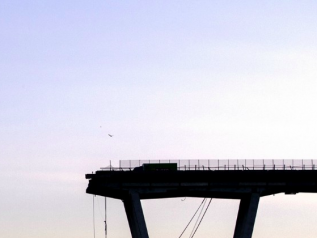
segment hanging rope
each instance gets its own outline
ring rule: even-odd
[[[192,230],[189,237],[191,238],[194,232],[198,222],[199,222],[201,216],[203,211],[206,204],[207,199],[205,199],[204,203],[201,209],[196,221]]]
[[[187,225],[186,225],[185,229],[184,229],[179,237],[180,238],[186,230],[193,219],[200,208],[206,199],[205,197],[194,214]]]
[[[107,238],[107,205],[106,196],[105,199],[105,238]]]
[[[95,238],[95,209],[94,198],[94,194],[93,197],[93,232],[94,238]]]
[[[209,202],[203,215],[198,225],[193,234],[190,238],[193,238],[201,223],[201,222],[203,219],[208,209],[212,199],[212,197]]]

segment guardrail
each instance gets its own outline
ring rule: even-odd
[[[101,170],[116,171],[132,171],[136,167],[142,166],[144,164],[174,163],[178,164],[177,165],[177,169],[182,171],[195,170],[315,170],[316,166],[317,160],[301,160],[119,160],[119,167],[113,167],[110,160],[110,166],[106,167],[102,167]]]

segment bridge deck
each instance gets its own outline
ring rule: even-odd
[[[217,198],[240,199],[251,193],[256,193],[263,196],[279,193],[294,194],[301,192],[317,193],[317,170],[218,170],[214,171],[210,170],[198,171],[191,170],[187,171],[105,171],[101,170],[93,174],[86,174],[86,178],[90,180],[86,193],[93,194],[119,199],[123,199],[128,196],[130,190],[139,194],[140,199],[169,198],[176,197],[208,197]]]

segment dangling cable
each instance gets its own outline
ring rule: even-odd
[[[205,197],[194,214],[187,225],[186,226],[185,228],[179,237],[180,238],[186,230],[193,219],[200,208],[206,199]]]
[[[199,221],[203,211],[206,204],[207,199],[205,199],[204,203],[201,209],[196,221],[191,233],[189,237],[191,238],[194,232],[198,222]]]
[[[94,198],[94,194],[93,197],[93,228],[94,238],[95,238],[95,209]]]
[[[190,238],[193,238],[201,223],[201,222],[203,219],[208,209],[212,199],[212,197],[209,202],[203,215],[200,221],[193,234]]]
[[[105,238],[107,238],[107,207],[106,196],[105,199]]]

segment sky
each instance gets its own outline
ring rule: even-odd
[[[317,79],[317,45],[317,3],[313,1],[123,1],[35,1],[1,0],[0,6],[0,187],[2,195],[0,199],[0,236],[8,238],[67,237],[93,237],[93,196],[84,193],[89,181],[84,178],[86,174],[122,160],[195,159],[317,159]],[[267,237],[310,238],[316,237],[316,194],[284,195],[261,198],[253,238]],[[201,202],[200,198],[188,198],[184,201],[172,199],[142,201],[150,238],[178,237]],[[213,235],[219,238],[232,236],[239,203],[235,200],[214,199],[195,237],[209,237]],[[122,238],[131,236],[121,200],[108,199],[108,237]],[[96,196],[95,203],[96,237],[103,237],[104,198]]]

